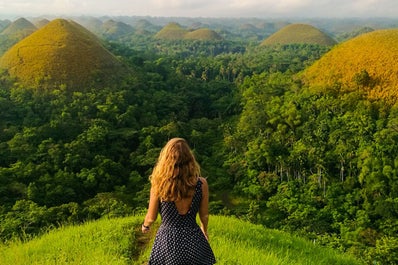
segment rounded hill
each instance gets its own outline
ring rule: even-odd
[[[37,30],[36,26],[25,18],[19,18],[7,26],[1,33],[1,35],[5,35],[9,37],[10,38],[17,39],[21,39],[31,34]]]
[[[369,98],[377,98],[394,99],[394,102],[398,97],[398,45],[398,29],[388,29],[384,30],[379,30],[364,34],[342,43],[335,47],[302,73],[303,81],[313,87],[331,87],[337,84],[341,86],[341,90],[351,91],[359,88],[367,90]]]
[[[117,38],[126,35],[134,33],[134,28],[131,26],[125,23],[112,20],[108,20],[103,23],[102,28],[102,34],[108,37]]]
[[[216,40],[221,40],[222,38],[219,34],[212,30],[205,28],[201,28],[187,33],[184,38],[186,39],[195,40],[209,40],[207,41]]]
[[[74,21],[61,19],[56,19],[46,25],[21,41],[9,49],[0,59],[0,68],[8,70],[10,76],[16,77],[22,84],[33,87],[41,86],[48,87],[64,84],[73,89],[80,89],[85,86],[93,84],[100,85],[106,85],[118,78],[119,74],[124,72],[125,68],[121,62],[103,46],[97,37],[92,33]]]
[[[184,38],[184,37],[188,32],[187,30],[182,27],[177,23],[169,23],[158,32],[155,36],[155,38],[159,39],[172,40],[179,40]]]
[[[310,25],[304,24],[291,24],[282,28],[264,40],[261,44],[262,46],[266,45],[289,44],[315,44],[327,46],[332,46],[336,44],[336,41],[329,36],[318,29]]]

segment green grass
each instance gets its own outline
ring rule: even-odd
[[[153,241],[153,237],[156,227],[151,236],[142,235],[139,231],[143,216],[135,216],[118,219],[106,219],[77,226],[64,227],[50,232],[27,242],[12,242],[7,245],[0,245],[0,264],[4,265],[47,264],[82,264],[86,265],[97,264],[146,264]],[[265,229],[258,225],[254,225],[231,217],[211,216],[209,229],[210,243],[218,260],[217,264],[265,264],[269,265],[302,264],[362,264],[353,258],[330,249],[317,246],[307,241],[279,231]]]

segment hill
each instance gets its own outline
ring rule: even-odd
[[[24,38],[28,36],[37,30],[36,26],[25,18],[19,18],[7,26],[1,33],[1,35],[5,35],[13,39],[17,39],[19,40]]]
[[[221,36],[214,31],[206,28],[200,28],[202,29],[198,29],[191,32],[188,32],[184,37],[185,39],[196,40],[210,40],[208,41],[215,40],[221,40],[222,38]]]
[[[12,243],[7,246],[0,246],[0,264],[5,265],[39,264],[43,265],[50,264],[83,264],[87,265],[96,264],[145,264],[149,256],[155,230],[154,228],[150,238],[139,231],[143,216],[138,216],[115,219],[106,219],[77,226],[66,227],[52,231],[40,237],[35,238],[27,242],[18,242]],[[266,229],[261,226],[252,224],[230,217],[212,216],[209,229],[210,243],[215,253],[218,264],[272,264],[297,265],[304,264],[308,265],[353,264],[361,264],[351,257],[336,252],[330,249],[320,247],[310,242],[279,231]]]
[[[314,87],[330,87],[339,84],[341,87],[341,91],[350,91],[358,89],[366,89],[370,98],[383,98],[395,101],[398,96],[398,64],[396,63],[398,58],[398,47],[396,44],[398,41],[398,29],[389,29],[385,30],[379,30],[364,34],[340,44],[327,53],[310,67],[304,71],[302,75],[304,82]]]
[[[154,36],[156,39],[175,40],[183,39],[188,32],[187,30],[177,23],[169,23],[164,27]]]
[[[9,20],[0,20],[0,32],[10,25],[12,22]]]
[[[50,20],[46,19],[39,19],[33,22],[33,23],[38,29],[43,27],[49,23],[50,23]]]
[[[0,59],[0,68],[8,70],[10,75],[17,78],[26,86],[51,86],[64,84],[68,86],[80,89],[95,82],[103,86],[108,84],[115,80],[124,70],[124,66],[117,59],[117,58],[104,48],[98,38],[93,34],[78,24],[70,20],[56,19],[10,48]]]
[[[336,44],[336,41],[329,36],[318,29],[310,25],[304,24],[291,24],[284,27],[273,34],[264,40],[261,44],[262,46],[266,45],[285,44],[293,44],[297,43],[310,44],[316,44],[328,46],[332,46]]]
[[[119,37],[134,33],[134,28],[131,26],[125,23],[117,21],[111,19],[106,21],[102,24],[101,30],[102,28],[102,35],[103,35],[109,38],[119,38]]]

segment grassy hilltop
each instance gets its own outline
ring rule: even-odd
[[[284,44],[292,44],[296,43],[305,44],[315,44],[328,46],[332,46],[336,44],[336,41],[329,36],[318,29],[310,25],[302,24],[291,24],[284,27],[273,34],[264,40],[261,44],[263,46],[269,45]]]
[[[357,89],[366,89],[370,98],[375,98],[394,99],[398,98],[397,92],[398,84],[398,64],[396,63],[398,58],[398,47],[396,44],[398,40],[398,29],[388,29],[386,30],[379,30],[364,34],[342,43],[335,47],[310,67],[304,71],[303,75],[305,82],[315,87],[333,87],[337,85],[341,86],[341,91]]]
[[[148,259],[155,229],[149,237],[140,233],[140,226],[143,216],[135,216],[118,219],[106,219],[77,226],[65,227],[48,233],[31,241],[11,243],[7,246],[0,246],[0,265],[50,264],[144,264]],[[230,217],[212,216],[209,229],[210,243],[214,251],[219,264],[280,264],[289,265],[312,264],[316,265],[345,264],[361,264],[349,256],[340,254],[333,250],[320,247],[315,244],[279,231],[266,229],[261,226],[252,224]]]
[[[8,70],[11,76],[16,77],[22,83],[27,86],[36,86],[45,84],[52,85],[58,85],[65,84],[71,87],[80,88],[89,85],[94,82],[105,84],[112,83],[118,74],[123,72],[124,67],[120,61],[104,47],[99,39],[93,34],[78,24],[72,21],[63,19],[56,19],[46,25],[19,42],[8,50],[0,59],[0,68]]]

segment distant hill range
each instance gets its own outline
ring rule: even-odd
[[[185,39],[194,40],[205,40],[209,41],[214,40],[220,40],[223,38],[219,34],[214,31],[207,28],[201,28],[191,31],[187,30],[177,23],[169,23],[164,27],[154,36],[156,39],[175,40],[181,40]]]
[[[336,41],[332,38],[318,29],[310,25],[304,24],[291,24],[282,28],[264,40],[260,45],[264,46],[268,45],[285,44],[316,44],[328,46],[332,46],[336,44]]]
[[[74,21],[62,19],[55,19],[43,27],[17,43],[6,52],[0,59],[0,68],[8,70],[10,75],[17,78],[20,82],[27,86],[34,87],[51,87],[63,84],[72,89],[81,89],[88,85],[105,86],[110,84],[116,80],[121,74],[125,72],[126,68],[117,58],[106,49],[95,35]]]
[[[303,72],[302,76],[304,81],[313,87],[340,87],[340,90],[345,90],[349,91],[359,89],[366,89],[370,98],[382,98],[395,101],[398,97],[398,29],[386,29],[373,31],[359,36],[342,43],[336,46],[310,67]]]

